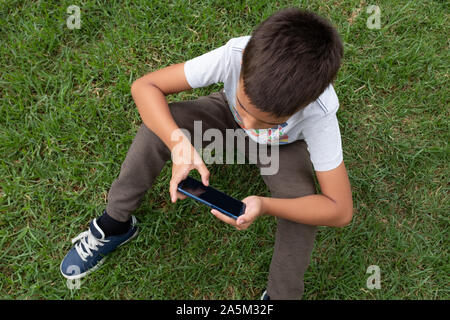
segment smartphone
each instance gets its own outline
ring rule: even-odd
[[[209,186],[204,186],[202,182],[188,176],[186,179],[179,183],[178,187],[178,191],[211,207],[223,213],[232,218],[236,219],[245,212],[245,203],[234,198]]]

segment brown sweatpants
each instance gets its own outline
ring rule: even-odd
[[[112,184],[108,194],[108,200],[106,208],[107,213],[113,218],[120,221],[127,221],[131,215],[140,205],[146,192],[148,191],[166,163],[171,157],[171,153],[159,137],[150,130],[142,123],[129,149],[118,177]],[[267,293],[271,299],[301,299],[304,289],[303,277],[310,260],[317,227],[293,222],[285,219],[277,218],[277,227],[274,250],[268,277]],[[279,168],[276,174],[262,175],[263,180],[268,187],[272,196],[279,198],[294,198],[316,193],[312,166],[306,144],[302,139],[295,142],[279,146]],[[210,128],[216,128],[225,133],[225,129],[241,129],[234,119],[223,91],[219,91],[194,100],[169,103],[170,112],[178,126],[188,130],[194,139],[194,121],[202,121],[202,132]],[[248,157],[248,147],[244,150],[236,150],[244,153]],[[261,169],[259,159],[257,165]],[[204,142],[204,146],[211,142]]]

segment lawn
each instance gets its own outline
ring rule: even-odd
[[[278,9],[293,5],[312,10],[330,19],[337,27],[345,44],[345,58],[334,85],[340,101],[339,119],[346,165],[352,185],[355,213],[351,224],[343,228],[320,227],[309,267],[305,275],[305,299],[450,299],[449,228],[449,77],[448,2],[427,0],[413,1],[294,1],[129,1],[5,1],[0,5],[0,299],[258,299],[265,287],[273,248],[276,222],[274,217],[261,217],[246,232],[240,232],[216,219],[207,208],[189,200],[170,204],[168,190],[171,167],[168,163],[136,213],[142,230],[136,239],[111,255],[101,269],[81,280],[79,289],[70,289],[59,271],[59,264],[71,246],[71,239],[87,229],[89,222],[104,210],[109,187],[116,177],[141,120],[130,93],[131,83],[145,73],[192,58],[226,43],[230,38],[250,34],[255,26]],[[254,165],[210,165],[212,185],[240,199],[252,194],[270,195]],[[169,101],[192,99],[219,90],[220,84],[167,97]],[[368,289],[366,269],[372,265],[380,266],[381,289]],[[66,24],[70,4],[81,8],[81,29],[69,29]],[[380,7],[380,29],[367,27],[369,3]]]

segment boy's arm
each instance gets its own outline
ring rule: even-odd
[[[150,73],[134,81],[131,87],[131,92],[140,115],[144,124],[160,138],[172,153],[172,160],[174,155],[178,157],[177,161],[173,161],[172,170],[172,176],[169,189],[172,202],[186,197],[177,191],[177,187],[180,181],[184,180],[192,169],[196,169],[200,174],[205,185],[209,185],[209,172],[202,159],[190,142],[179,130],[180,129],[173,118],[165,97],[166,95],[191,89],[184,72],[184,63],[178,63]],[[177,139],[172,139],[174,133],[178,133],[176,135]],[[180,154],[188,158],[184,159],[180,158]]]
[[[259,215],[270,215],[303,224],[323,226],[342,227],[349,224],[353,215],[353,204],[350,184],[344,162],[340,162],[342,163],[335,169],[327,171],[315,171],[321,188],[322,194],[316,194],[296,198],[288,199],[254,196],[250,196],[242,200],[246,205],[246,212],[236,220],[225,215],[214,209],[210,212],[221,220],[235,227],[240,230],[247,229]]]
[[[342,227],[349,224],[353,215],[353,205],[351,188],[344,162],[340,162],[342,163],[335,169],[327,171],[316,171],[316,175],[321,188],[322,194],[309,195],[302,197],[290,199],[285,199],[262,197],[261,214],[267,214],[304,224],[325,226]]]
[[[140,115],[145,125],[156,134],[165,144],[171,151],[176,142],[170,140],[172,132],[179,128],[175,122],[170,112],[165,96],[174,93],[190,90],[191,88],[185,77],[184,70],[184,63],[178,63],[150,73],[134,81],[131,87],[131,92]]]

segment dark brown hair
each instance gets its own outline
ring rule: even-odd
[[[321,94],[335,78],[339,69],[343,52],[343,46],[339,34],[329,21],[312,12],[301,10],[297,8],[288,8],[277,12],[262,22],[254,31],[244,51],[241,72],[240,76],[243,80],[245,92],[253,105],[262,111],[267,112],[277,117],[290,116],[318,98]]]

